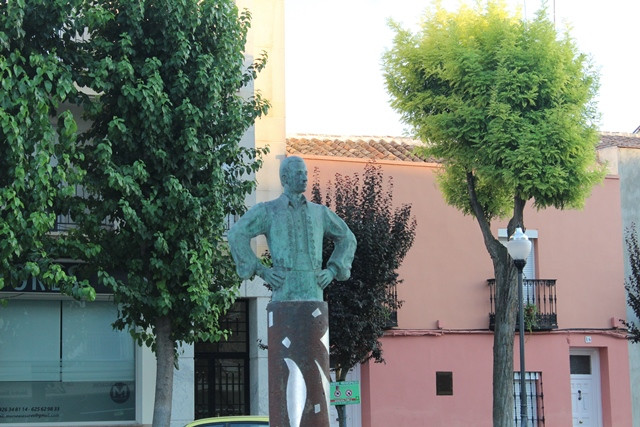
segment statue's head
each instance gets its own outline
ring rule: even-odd
[[[303,159],[297,156],[289,156],[282,161],[280,167],[280,177],[281,183],[284,188],[286,193],[300,194],[306,191],[307,183],[307,169]]]

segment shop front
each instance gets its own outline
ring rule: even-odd
[[[134,342],[128,332],[113,330],[112,325],[117,316],[117,308],[108,295],[99,294],[97,300],[92,302],[78,301],[65,297],[34,280],[23,282],[22,288],[4,289],[0,296],[7,303],[0,308],[0,424],[32,423],[133,422],[136,418],[136,387]]]

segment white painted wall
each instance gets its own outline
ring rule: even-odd
[[[615,161],[620,179],[622,222],[624,229],[635,223],[636,230],[640,230],[640,184],[640,149],[628,148],[618,148]],[[633,427],[640,427],[640,344],[629,343],[629,355]],[[629,262],[629,255],[625,242],[624,248],[625,278],[631,274]],[[627,311],[627,320],[638,324],[640,321],[628,306]]]

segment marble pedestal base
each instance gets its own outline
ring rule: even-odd
[[[269,414],[271,427],[329,427],[329,388],[330,384],[329,361],[328,304],[322,301],[276,301],[268,304],[268,361],[269,383]]]

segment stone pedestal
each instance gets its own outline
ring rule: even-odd
[[[267,307],[268,319],[269,410],[270,422],[271,427],[329,427],[329,389],[330,385],[329,366],[328,304],[322,301],[277,301],[269,303]]]

